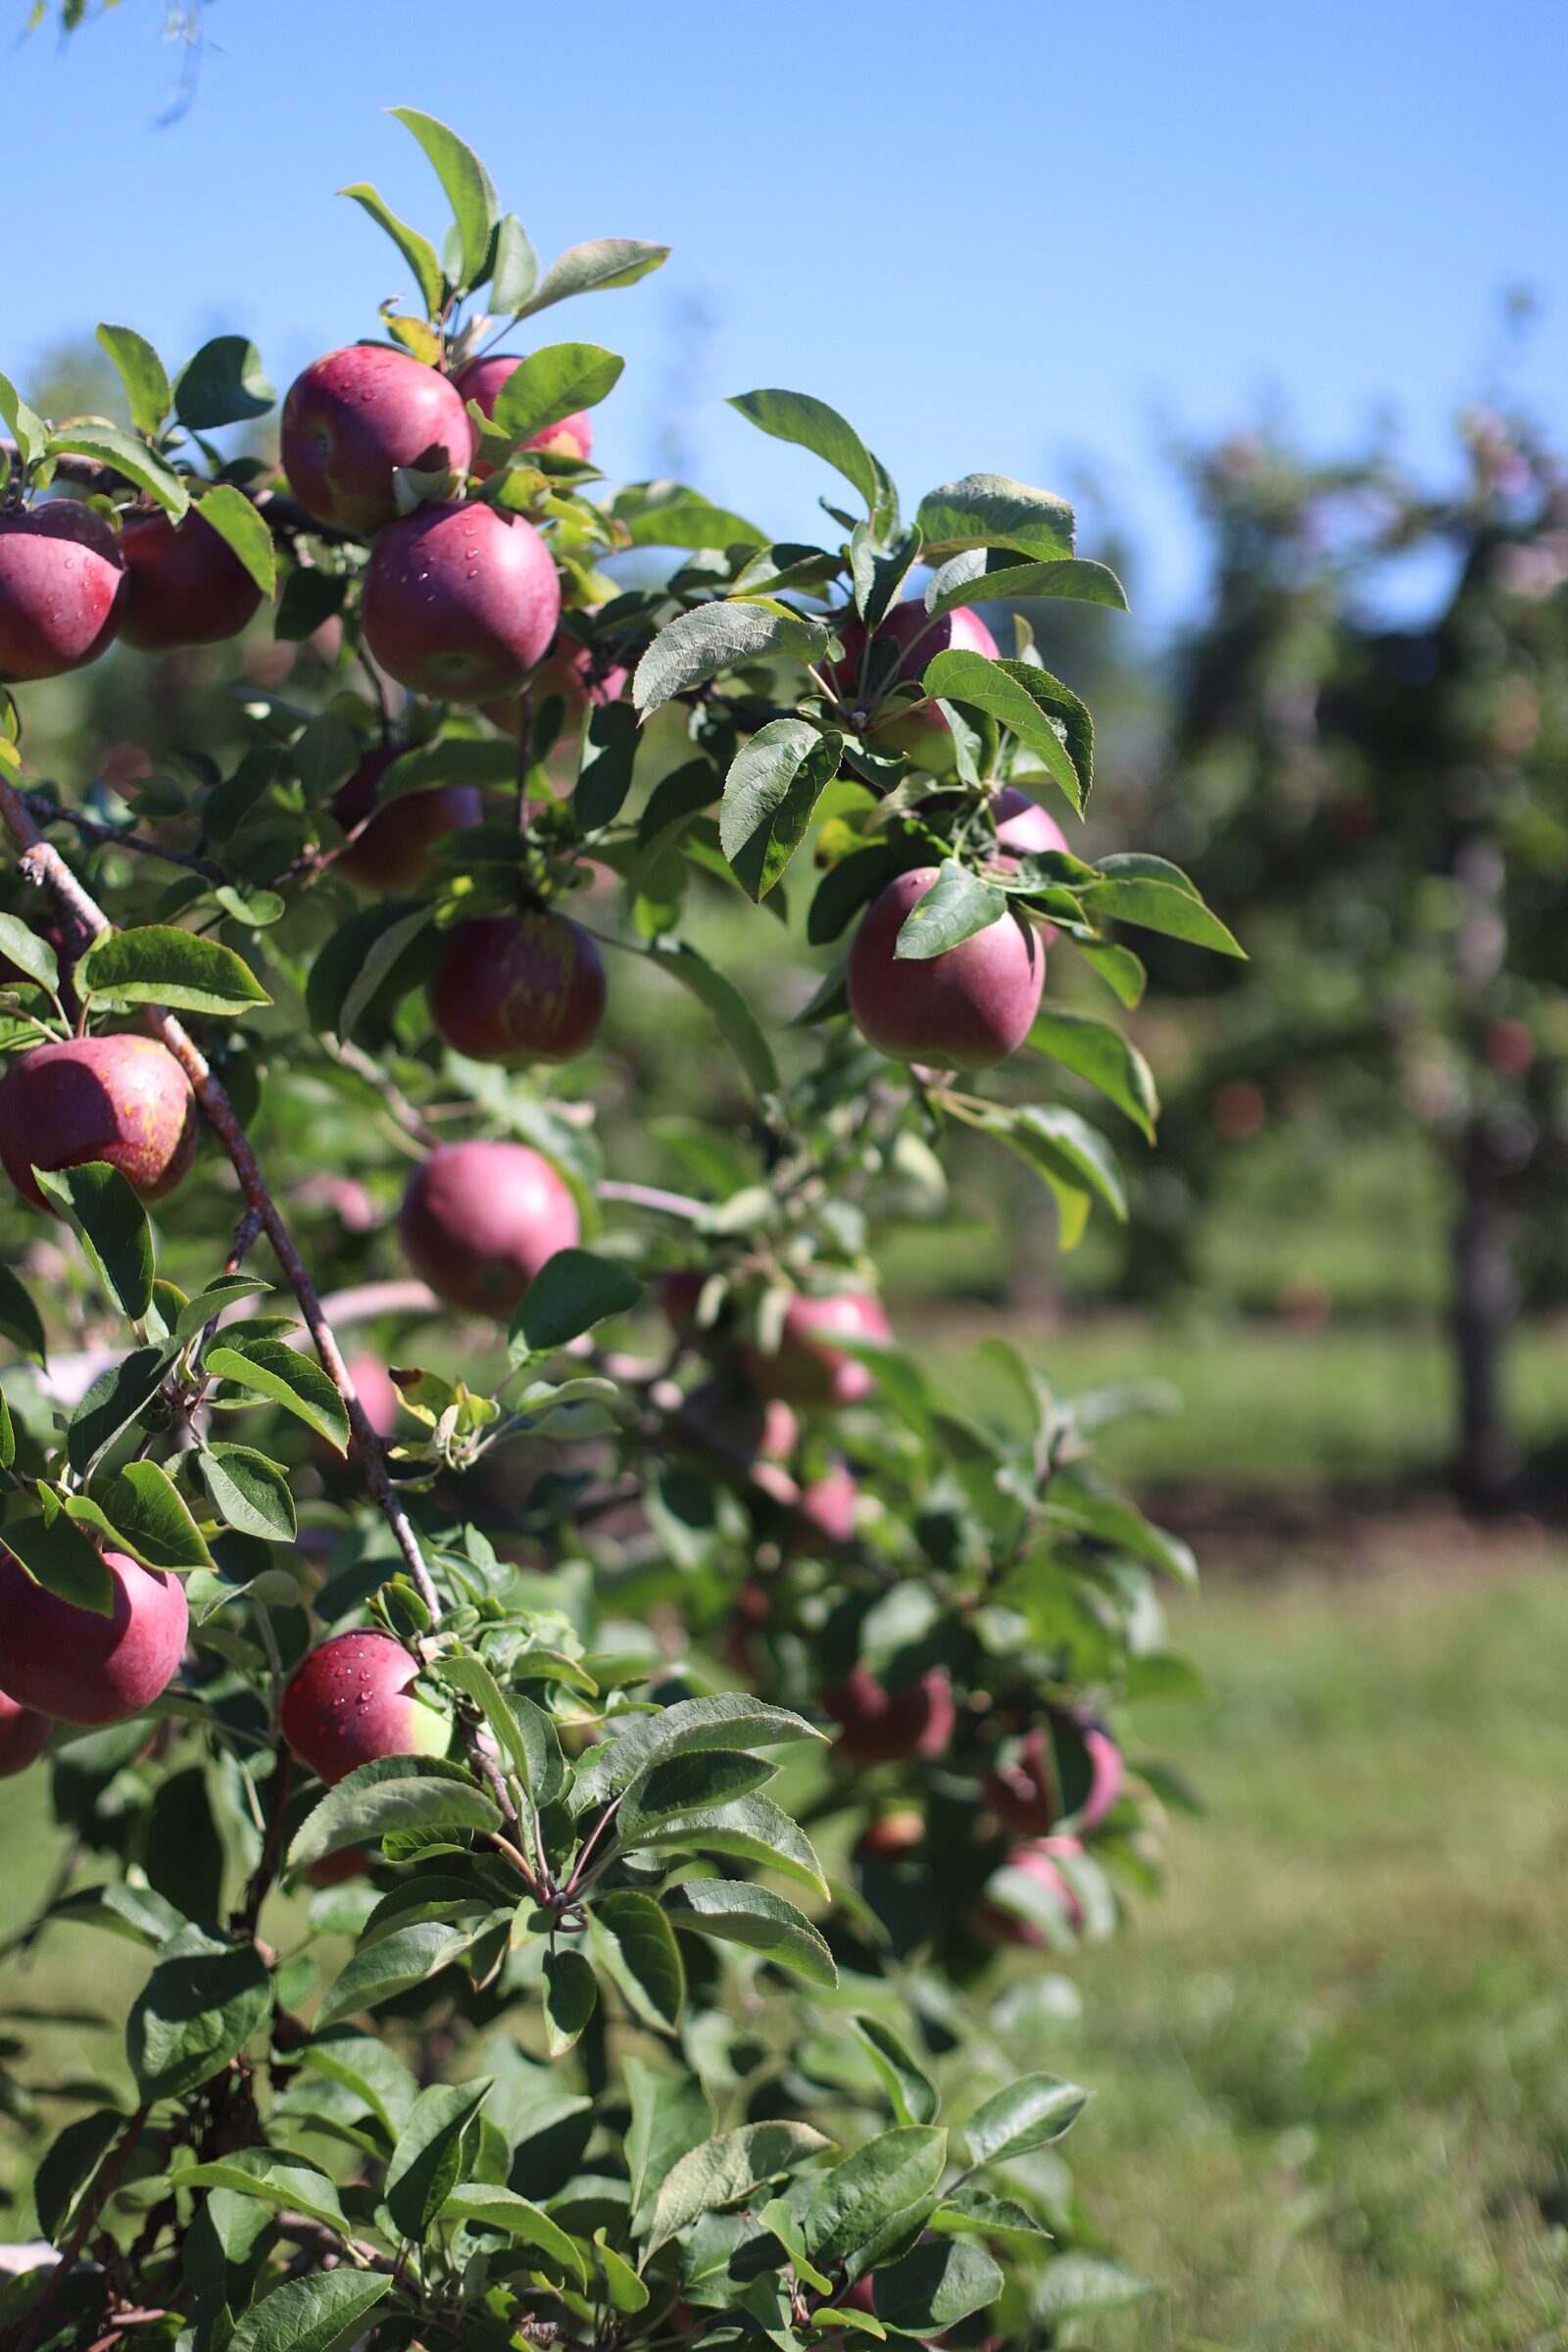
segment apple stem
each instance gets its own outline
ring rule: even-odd
[[[381,1441],[370,1424],[312,1279],[263,1175],[249,1140],[221,1084],[183,1025],[169,1011],[149,1006],[148,1025],[184,1069],[199,1103],[226,1152],[250,1208],[255,1211],[295,1296],[322,1366],[342,1398],[369,1492],[391,1530],[432,1625],[442,1616],[440,1599],[412,1524],[391,1481]],[[0,777],[0,820],[22,851],[18,868],[26,882],[47,888],[93,939],[115,927],[43,834],[14,786]]]

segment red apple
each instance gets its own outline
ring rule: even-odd
[[[603,963],[593,939],[569,919],[549,909],[538,909],[483,916],[455,924],[447,934],[442,957],[426,993],[432,1024],[445,1043],[472,1059],[495,1062],[564,1062],[590,1048],[603,1022],[607,990]]]
[[[177,527],[162,510],[126,516],[119,545],[127,575],[120,625],[121,641],[152,654],[213,644],[234,637],[247,625],[261,604],[262,590],[220,535],[193,510]]]
[[[477,787],[452,784],[398,795],[377,809],[377,788],[381,778],[407,747],[393,744],[369,751],[333,796],[331,812],[346,833],[364,825],[356,840],[335,858],[337,870],[370,893],[401,894],[419,890],[438,869],[429,853],[430,845],[450,832],[466,829],[483,821],[483,799]]]
[[[126,1720],[142,1712],[168,1686],[178,1667],[187,1637],[188,1613],[183,1587],[174,1575],[147,1570],[126,1555],[113,1551],[103,1554],[113,1588],[113,1611],[108,1617],[65,1601],[35,1583],[15,1556],[0,1544],[0,1687],[14,1702],[62,1722],[94,1729]]]
[[[178,1062],[160,1042],[147,1037],[120,1034],[47,1043],[19,1055],[0,1083],[0,1161],[22,1197],[35,1206],[49,1207],[32,1175],[34,1165],[52,1172],[103,1160],[120,1169],[143,1201],[158,1201],[187,1174],[197,1147],[197,1113],[190,1084]]]
[[[388,1371],[378,1357],[362,1352],[348,1358],[346,1367],[372,1429],[384,1440],[390,1440],[397,1429],[402,1406],[400,1394]]]
[[[503,514],[481,502],[453,502],[424,505],[379,531],[364,575],[362,612],[365,642],[382,668],[410,690],[438,699],[479,702],[515,693],[548,649],[560,619],[560,580],[547,543],[524,517]]]
[[[308,1654],[284,1688],[279,1728],[295,1755],[331,1787],[361,1765],[386,1756],[445,1756],[452,1738],[452,1719],[410,1689],[419,1670],[419,1661],[390,1634],[363,1629],[331,1637]]]
[[[52,1718],[21,1705],[0,1691],[0,1779],[13,1777],[29,1767],[42,1752],[54,1728]]]
[[[877,1817],[868,1823],[856,1843],[855,1854],[858,1861],[894,1862],[921,1845],[925,1838],[925,1825],[922,1815],[911,1809],[900,1809]]]
[[[475,404],[487,418],[492,417],[500,390],[520,363],[520,355],[496,354],[471,362],[456,378],[456,387],[464,400]],[[586,412],[575,412],[534,433],[522,443],[521,447],[574,458],[586,464],[590,458],[593,444],[592,423]],[[494,470],[488,463],[479,460],[473,467],[475,478],[484,479]]]
[[[874,634],[878,649],[890,641],[902,651],[894,673],[870,681],[870,689],[878,700],[895,685],[919,680],[935,655],[948,650],[968,650],[997,660],[1000,651],[988,628],[971,609],[961,606],[934,620],[919,598],[894,604]],[[956,765],[950,724],[934,704],[911,712],[896,712],[872,724],[871,737],[877,743],[903,752],[920,768],[937,775],[951,774]],[[864,623],[853,616],[837,631],[845,648],[844,659],[829,675],[840,700],[852,710],[866,710],[862,663],[866,641]],[[875,651],[867,667],[881,670]]]
[[[747,1366],[756,1385],[763,1392],[804,1407],[845,1406],[865,1398],[876,1385],[870,1366],[832,1345],[832,1335],[891,1345],[892,1330],[879,1299],[862,1293],[845,1293],[824,1297],[794,1294],[784,1316],[777,1348],[769,1353],[757,1346],[747,1349]]]
[[[1013,862],[1017,858],[1049,852],[1068,853],[1068,842],[1059,824],[1039,803],[1012,786],[1000,787],[992,796],[990,805],[1000,848],[1012,854],[1011,858],[999,862]]]
[[[120,542],[110,523],[79,501],[58,500],[0,515],[0,684],[26,683],[61,675],[94,661],[116,635],[126,582]]]
[[[578,732],[591,707],[602,707],[618,701],[624,696],[631,673],[605,654],[563,629],[558,631],[549,654],[528,682],[532,710],[537,712],[550,696],[560,696],[565,706],[562,734]],[[503,733],[519,738],[523,706],[519,698],[485,703],[484,713]]]
[[[1053,1829],[1058,1813],[1051,1750],[1046,1733],[1038,1727],[1027,1732],[1014,1749],[984,1781],[984,1793],[987,1802],[1005,1828],[1029,1835],[1044,1835]]]
[[[309,1867],[305,1875],[310,1886],[318,1889],[331,1888],[350,1882],[364,1874],[379,1857],[369,1849],[362,1846],[353,1846],[340,1849],[319,1859]]]
[[[803,1490],[799,1505],[801,1513],[830,1544],[846,1544],[854,1538],[857,1522],[858,1481],[846,1464],[838,1463]]]
[[[400,1235],[412,1269],[444,1300],[467,1312],[508,1318],[520,1302],[532,1278],[557,1250],[577,1245],[581,1228],[572,1192],[547,1159],[526,1146],[506,1141],[473,1140],[438,1147],[411,1177],[400,1212]]]
[[[976,1072],[1003,1060],[1024,1042],[1038,1010],[1045,975],[1045,949],[1030,922],[1010,911],[946,952],[926,958],[898,958],[894,949],[905,920],[937,879],[936,867],[913,868],[891,881],[874,901],[857,929],[846,970],[851,1014],[867,1042],[890,1056],[951,1069]]]
[[[396,514],[395,473],[401,467],[433,474],[448,468],[466,475],[473,455],[474,432],[458,388],[439,371],[389,346],[356,345],[328,354],[306,368],[289,390],[282,416],[281,457],[290,487],[312,517],[331,528],[366,538],[393,520]]]
[[[1083,1847],[1076,1837],[1062,1836],[1039,1838],[1008,1853],[1006,1865],[1034,1880],[1060,1903],[1064,1924],[1076,1931],[1084,1924],[1081,1902],[1058,1861],[1082,1855]],[[1044,1944],[1046,1935],[1040,1927],[998,1904],[987,1902],[978,1907],[972,1922],[976,1932],[990,1941],[1034,1948]]]
[[[825,1688],[820,1696],[825,1711],[841,1726],[835,1751],[854,1762],[872,1763],[915,1757],[930,1760],[946,1751],[956,1722],[949,1676],[944,1669],[933,1669],[891,1692],[860,1663],[845,1682]]]
[[[1121,1752],[1107,1733],[1098,1725],[1091,1723],[1079,1727],[1092,1765],[1092,1781],[1089,1795],[1078,1811],[1076,1827],[1085,1836],[1092,1834],[1107,1816],[1120,1794],[1125,1781],[1125,1765]]]

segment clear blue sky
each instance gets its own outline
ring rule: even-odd
[[[597,233],[647,235],[676,248],[659,277],[548,315],[539,339],[597,338],[627,354],[628,374],[602,415],[600,453],[617,478],[669,470],[671,428],[701,485],[784,534],[808,535],[822,470],[724,411],[722,394],[768,383],[809,390],[843,408],[910,494],[976,468],[1062,486],[1074,465],[1091,464],[1141,550],[1137,602],[1160,622],[1195,589],[1195,546],[1159,453],[1162,420],[1200,430],[1246,419],[1273,392],[1315,445],[1331,446],[1390,403],[1427,459],[1444,453],[1446,418],[1496,364],[1503,288],[1528,283],[1544,307],[1513,380],[1568,431],[1568,180],[1561,123],[1568,56],[1566,0],[1326,0],[1306,11],[1260,0],[846,1],[834,8],[650,6],[647,0],[209,0],[210,44],[194,105],[169,128],[154,127],[176,68],[157,34],[165,0],[125,0],[63,50],[48,31],[6,51],[6,372],[100,317],[140,325],[173,362],[219,327],[252,333],[280,387],[316,352],[376,329],[375,303],[406,279],[391,246],[335,188],[368,177],[405,217],[434,226],[441,199],[420,154],[380,107],[412,103],[446,119],[476,146],[545,256]]]

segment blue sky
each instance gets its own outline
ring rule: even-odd
[[[376,328],[375,304],[406,282],[393,249],[336,187],[367,177],[408,218],[434,227],[441,198],[421,155],[382,106],[415,104],[447,120],[476,146],[545,256],[593,234],[648,235],[676,248],[660,276],[549,314],[541,339],[594,338],[627,354],[628,372],[602,416],[600,455],[618,479],[668,470],[672,453],[706,489],[785,535],[811,535],[816,462],[759,436],[721,405],[724,393],[774,383],[814,392],[844,410],[909,493],[981,468],[1061,487],[1088,466],[1139,549],[1134,598],[1157,625],[1180,612],[1198,585],[1196,547],[1160,451],[1166,425],[1201,431],[1246,420],[1275,397],[1313,444],[1329,448],[1391,407],[1424,460],[1441,463],[1451,410],[1496,371],[1503,289],[1530,285],[1543,311],[1509,380],[1568,430],[1568,179],[1560,144],[1568,7],[1556,0],[1321,0],[1309,11],[1248,0],[1128,0],[1069,8],[1052,0],[848,0],[832,10],[479,0],[208,0],[210,41],[194,105],[168,128],[155,126],[177,66],[157,36],[165,0],[124,0],[65,49],[46,31],[6,50],[6,370],[24,381],[40,351],[102,318],[139,325],[172,362],[220,327],[252,333],[280,388],[309,357]]]

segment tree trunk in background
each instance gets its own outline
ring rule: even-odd
[[[1462,1139],[1456,1169],[1461,1200],[1452,1235],[1453,1290],[1451,1311],[1457,1389],[1457,1483],[1465,1498],[1482,1509],[1501,1507],[1518,1466],[1517,1448],[1508,1426],[1504,1388],[1507,1338],[1517,1302],[1506,1213],[1498,1195],[1498,1174],[1489,1145],[1485,1120],[1474,1120]]]

